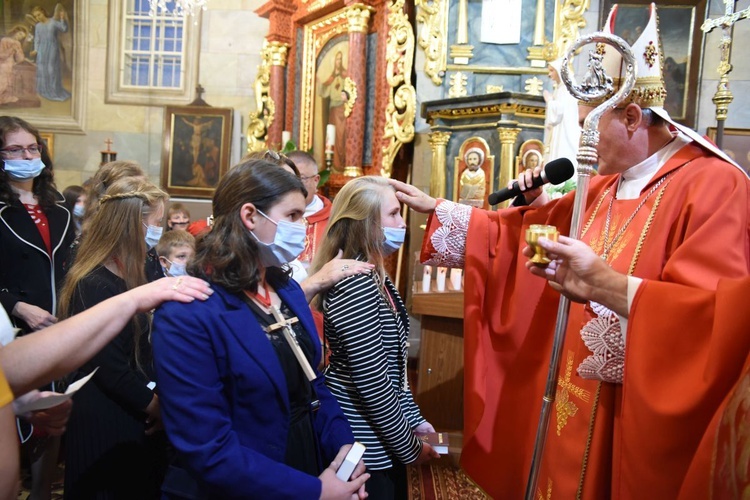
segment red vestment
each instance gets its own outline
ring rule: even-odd
[[[559,294],[525,269],[524,234],[529,224],[551,224],[568,235],[573,206],[574,192],[539,209],[525,207],[494,212],[472,209],[465,249],[465,372],[463,468],[494,498],[521,498],[525,491],[551,351]],[[597,316],[589,304],[572,304],[561,359],[557,391],[538,483],[538,496],[561,498],[665,498],[676,497],[698,443],[724,394],[697,399],[693,407],[680,407],[672,391],[693,391],[691,383],[680,384],[680,374],[695,358],[674,358],[670,353],[692,343],[693,332],[681,331],[654,338],[647,326],[628,325],[623,384],[583,379],[576,370],[592,353],[581,340],[581,328]],[[750,270],[749,205],[750,182],[742,172],[692,143],[679,150],[652,178],[636,200],[614,200],[608,234],[603,236],[609,205],[620,176],[598,176],[591,179],[581,238],[600,254],[606,245],[609,264],[618,271],[643,278],[714,289],[720,278],[746,276]],[[440,223],[431,216],[422,256],[424,261],[435,253],[429,238]],[[643,350],[661,358],[661,363],[651,371],[638,364]],[[706,355],[707,344],[697,355]]]
[[[323,196],[319,196],[323,203],[323,208],[317,212],[306,217],[307,229],[305,244],[304,252],[297,258],[307,266],[310,265],[315,254],[324,237],[330,215],[332,205],[331,201]]]
[[[310,265],[324,237],[330,215],[332,204],[330,200],[323,196],[319,196],[323,203],[323,208],[317,212],[306,217],[307,227],[305,244],[305,248],[303,252],[298,258],[303,264],[306,267]],[[315,308],[311,308],[319,337],[323,342],[323,314]],[[324,355],[327,363],[327,348]]]
[[[653,337],[660,339],[690,332],[690,342],[670,343],[669,357],[683,362],[674,374],[663,372],[660,377],[662,389],[671,395],[657,412],[648,407],[641,409],[640,419],[659,422],[658,427],[694,425],[672,416],[678,413],[690,419],[688,414],[705,406],[719,405],[693,457],[679,494],[680,499],[715,499],[746,498],[750,491],[750,394],[750,310],[747,306],[747,298],[750,293],[750,277],[739,280],[721,280],[716,291],[701,290],[664,282],[644,281],[637,291],[631,310],[630,321],[634,329],[647,329]],[[649,338],[632,338],[630,346],[638,349],[637,370],[655,373],[665,369],[663,351],[647,345]],[[632,447],[643,446],[643,439],[654,439],[647,433],[633,432],[623,436]],[[663,471],[643,469],[630,471],[654,482]],[[673,450],[690,456],[695,440],[690,439],[690,449]],[[643,398],[638,393],[632,397]],[[676,428],[675,433],[684,431]]]

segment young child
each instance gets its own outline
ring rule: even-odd
[[[159,257],[159,261],[164,271],[165,275],[174,277],[186,275],[186,267],[189,261],[193,258],[195,250],[195,239],[191,234],[186,231],[169,231],[163,235],[156,246],[156,250]]]
[[[174,203],[169,207],[167,221],[168,231],[175,230],[186,230],[190,222],[190,212],[182,203]]]

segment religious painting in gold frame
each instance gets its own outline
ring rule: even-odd
[[[232,108],[216,108],[208,106],[167,106],[165,112],[165,119],[162,152],[162,185],[169,194],[197,198],[211,198],[220,178],[225,174],[229,167],[229,158],[231,138]]]
[[[494,155],[490,154],[490,147],[484,138],[474,136],[465,140],[459,149],[459,154],[454,158],[453,200],[459,203],[486,209],[490,208],[487,198],[494,190],[495,165]]]
[[[520,172],[530,167],[526,165],[529,157],[533,154],[538,160],[538,165],[542,165],[544,153],[544,146],[543,142],[537,139],[529,139],[521,144],[516,160],[515,167],[515,177],[519,176]],[[535,167],[537,165],[532,165],[531,168]]]
[[[40,136],[46,149],[50,159],[54,161],[54,134],[47,132],[40,132]]]
[[[724,128],[722,150],[731,158],[742,167],[745,171],[750,172],[750,129],[734,128]],[[708,127],[707,131],[707,135],[712,141],[716,141],[716,127]]]
[[[348,39],[348,29],[346,9],[342,9],[331,14],[307,23],[303,29],[304,43],[301,82],[300,137],[300,150],[313,150],[313,156],[320,165],[324,165],[324,154],[326,139],[326,126],[331,122],[336,128],[333,172],[342,174],[345,164],[345,124],[344,109],[345,97],[342,86],[340,90],[336,90],[336,84],[342,85],[345,78],[349,52]]]

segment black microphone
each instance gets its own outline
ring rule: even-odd
[[[537,188],[548,183],[559,184],[571,178],[575,172],[575,168],[572,163],[568,158],[560,158],[549,162],[544,166],[540,176],[532,178],[532,187],[526,190]],[[517,180],[513,182],[511,188],[504,188],[496,192],[489,195],[488,202],[492,206],[522,194]]]

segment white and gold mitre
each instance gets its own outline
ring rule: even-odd
[[[631,47],[636,60],[637,72],[635,85],[628,97],[619,106],[624,106],[631,102],[637,104],[642,108],[660,107],[664,105],[667,94],[663,77],[663,54],[661,41],[658,30],[658,21],[655,3],[651,3],[649,9],[649,19],[641,34]],[[602,65],[607,75],[611,77],[615,92],[619,87],[624,78],[625,70],[621,54],[612,47],[602,44],[597,44],[597,52],[603,55]],[[602,31],[606,34],[615,34],[618,7],[616,3],[612,8]],[[604,101],[606,97],[592,104],[596,105]]]

